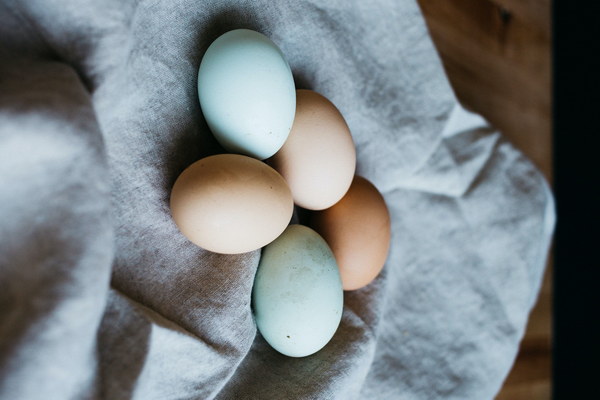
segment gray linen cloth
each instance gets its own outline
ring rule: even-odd
[[[480,118],[459,107],[414,0],[343,1],[58,0],[0,1],[0,399],[492,399],[512,366],[530,310],[538,294],[554,222],[553,197],[537,168]],[[392,243],[387,264],[377,280],[362,290],[346,293],[342,323],[331,342],[317,354],[303,359],[286,358],[269,347],[256,331],[249,299],[260,251],[239,255],[217,255],[194,246],[178,231],[170,216],[168,201],[173,181],[186,166],[206,155],[223,152],[209,132],[198,104],[196,80],[200,60],[208,45],[223,32],[243,26],[267,34],[286,54],[298,87],[317,90],[337,105],[349,124],[357,147],[357,172],[371,180],[383,193],[392,217]]]

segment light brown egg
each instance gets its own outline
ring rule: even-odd
[[[178,228],[190,241],[203,248],[217,253],[234,254],[243,253],[261,248],[277,238],[286,228],[291,218],[293,210],[293,200],[289,189],[284,179],[273,169],[261,161],[245,156],[233,154],[221,154],[200,159],[183,171],[176,181],[172,190],[170,201],[171,213]]]
[[[328,209],[311,213],[310,224],[326,241],[332,249],[339,267],[344,290],[353,290],[361,288],[373,281],[382,269],[385,263],[389,249],[391,233],[389,212],[382,196],[374,185],[364,178],[356,176],[345,196],[337,203]]]
[[[306,90],[296,90],[296,112],[294,122],[288,138],[281,149],[268,161],[287,181],[296,204],[306,209],[317,210],[328,208],[341,199],[350,186],[355,170],[356,152],[350,131],[341,113],[329,100],[314,91]]]

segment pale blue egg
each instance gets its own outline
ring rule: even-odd
[[[281,148],[288,136],[294,120],[296,102],[295,85],[290,67],[280,49],[265,35],[248,29],[237,29],[223,34],[210,45],[202,59],[198,74],[198,93],[202,112],[213,134],[222,146],[230,152],[244,154],[261,160],[270,157]]]
[[[302,357],[310,355],[320,350],[330,341],[340,324],[343,308],[343,291],[339,271],[333,254],[328,245],[320,235],[308,227],[300,225],[290,225],[278,238],[263,249],[252,292],[252,298],[255,318],[258,329],[267,342],[276,350],[285,355],[293,357]]]

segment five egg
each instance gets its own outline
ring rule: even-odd
[[[238,29],[223,34],[210,45],[203,58],[198,73],[198,92],[200,105],[207,124],[217,140],[230,154],[220,154],[198,160],[183,171],[176,181],[171,192],[170,205],[175,224],[190,241],[203,248],[217,253],[236,254],[263,248],[252,291],[253,310],[258,329],[267,342],[280,353],[293,357],[303,357],[315,353],[328,343],[340,324],[343,308],[343,290],[360,289],[374,280],[384,266],[390,244],[390,217],[384,199],[372,183],[355,175],[356,153],[351,133],[340,111],[324,96],[311,90],[296,90],[291,70],[280,49],[266,36],[248,29]],[[310,210],[309,226],[289,225],[295,205]]]

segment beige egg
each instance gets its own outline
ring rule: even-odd
[[[194,163],[182,172],[173,186],[170,201],[171,213],[176,224],[180,230],[190,241],[209,251],[227,254],[235,254],[247,252],[261,248],[277,238],[286,228],[291,218],[293,210],[293,200],[289,189],[284,179],[272,168],[260,161],[246,156],[233,154],[221,154],[204,158]]]
[[[342,198],[351,184],[355,170],[356,152],[350,131],[341,113],[329,100],[314,91],[306,90],[296,90],[296,112],[294,122],[288,138],[281,149],[268,161],[286,180],[291,190],[295,203],[304,208],[312,210],[320,210],[330,207]]]
[[[389,212],[382,196],[374,185],[364,178],[356,176],[344,197],[332,207],[325,210],[312,212],[310,218],[310,226],[324,238],[331,248],[339,267],[344,290],[353,290],[361,288],[373,281],[383,268],[386,260],[390,244],[391,233]]]

